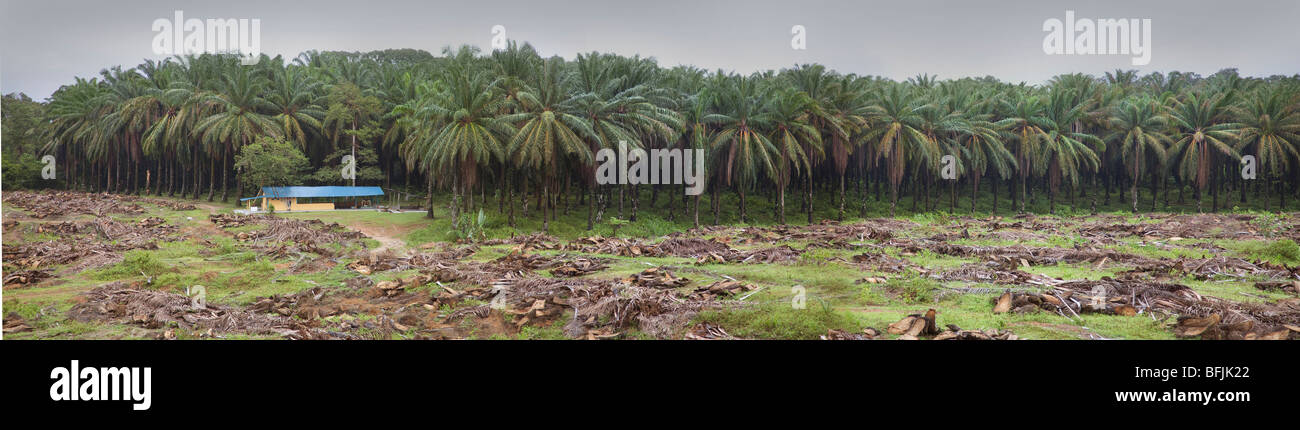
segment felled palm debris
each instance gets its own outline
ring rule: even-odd
[[[1251,223],[1256,217],[1254,215],[1242,214],[1223,215],[1217,214],[1149,214],[1143,216],[1151,222],[1129,223],[1118,217],[1103,217],[1100,221],[1080,226],[1076,231],[1083,236],[1134,236],[1155,239],[1201,238],[1210,239],[1256,239],[1264,237],[1259,228]]]
[[[572,338],[595,339],[616,337],[634,325],[642,332],[658,338],[672,338],[680,335],[690,320],[702,309],[741,306],[738,302],[705,298],[694,293],[684,293],[670,289],[642,286],[626,280],[579,278],[566,279],[533,277],[515,280],[508,286],[499,289],[495,294],[503,294],[503,299],[492,298],[507,304],[510,309],[519,310],[535,306],[538,300],[545,300],[547,308],[558,305],[557,314],[569,309],[573,312],[564,328],[565,334]],[[490,305],[482,305],[482,311],[490,310]]]
[[[745,252],[741,251],[733,262],[755,264],[769,264],[795,261],[802,255],[801,251],[794,249],[787,245],[781,245],[779,246],[766,248]]]
[[[378,252],[361,249],[354,251],[352,256],[357,259],[348,264],[348,268],[364,275],[368,275],[375,272],[392,271],[400,271],[431,266],[439,262],[460,260],[473,254],[480,248],[475,245],[467,246],[447,246],[438,251],[429,253],[416,253],[408,257],[398,256],[391,250],[386,249]]]
[[[345,281],[346,287],[329,288],[317,287],[295,293],[264,297],[243,309],[210,304],[197,308],[186,296],[118,284],[93,289],[69,315],[85,319],[121,321],[163,331],[157,336],[170,339],[187,330],[204,336],[210,328],[217,337],[228,333],[271,334],[291,339],[348,339],[401,337],[434,338],[456,338],[494,333],[513,334],[525,325],[551,325],[564,316],[564,333],[572,338],[601,339],[621,337],[631,328],[659,338],[681,337],[691,319],[702,309],[745,305],[725,299],[753,289],[749,284],[716,283],[698,291],[681,291],[690,282],[658,267],[627,278],[546,278],[525,267],[538,267],[541,261],[531,256],[518,255],[487,262],[463,262],[444,258],[419,267],[420,273],[402,278],[376,282],[364,274]],[[550,257],[543,266],[555,262],[562,264],[591,260]],[[476,319],[468,327],[461,321],[466,318]],[[468,299],[483,305],[463,306]],[[430,290],[415,287],[438,285]]]
[[[696,289],[691,297],[704,300],[711,300],[717,298],[724,297],[729,298],[745,292],[753,291],[757,289],[754,285],[734,280],[723,280]]]
[[[194,204],[163,199],[158,199],[142,198],[140,200],[153,204],[167,208],[174,211],[188,211],[198,209]]]
[[[220,228],[226,229],[256,224],[263,228],[235,233],[236,240],[249,243],[264,254],[281,257],[307,252],[330,257],[335,254],[323,245],[329,244],[338,244],[348,248],[359,244],[359,240],[366,238],[364,234],[346,228],[336,223],[327,224],[319,220],[303,220],[273,216],[268,214],[243,215],[213,214],[208,218]]]
[[[1256,282],[1254,285],[1255,288],[1263,291],[1268,291],[1283,292],[1291,294],[1300,294],[1300,281],[1272,281],[1268,282]]]
[[[959,327],[949,324],[946,330],[934,336],[931,340],[1018,340],[1019,337],[1009,330],[986,329],[982,330],[964,330]]]
[[[239,227],[259,222],[262,218],[253,216],[222,213],[209,215],[209,220],[220,228],[227,229]]]
[[[871,327],[867,327],[860,333],[855,333],[840,329],[829,329],[826,335],[819,336],[821,340],[875,340],[881,336],[881,332]]]
[[[15,243],[3,243],[3,260],[7,268],[14,271],[43,269],[58,265],[74,263],[84,260],[93,264],[72,268],[78,271],[111,263],[120,259],[123,252],[136,249],[157,249],[157,242],[166,239],[179,231],[176,226],[163,223],[159,220],[145,223],[125,223],[109,217],[98,217],[90,221],[47,223],[34,226],[37,232],[59,236],[58,240]]]
[[[860,246],[869,241],[887,241],[893,237],[893,231],[900,231],[916,225],[906,220],[888,219],[872,219],[857,223],[844,224],[831,220],[824,220],[818,224],[802,226],[785,225],[768,227],[748,227],[735,229],[730,243],[741,244],[773,243],[790,240],[806,241],[833,248],[845,249]]]
[[[1026,265],[1048,265],[1060,263],[1095,263],[1114,262],[1139,263],[1159,260],[1119,252],[1114,250],[1089,247],[1069,248],[1029,247],[1021,245],[1009,246],[978,246],[920,240],[918,241],[898,241],[892,245],[899,246],[907,253],[918,253],[925,250],[944,255],[963,257],[978,257],[1004,264],[1011,268]]]
[[[900,321],[890,324],[887,329],[890,334],[899,335],[899,339],[904,340],[912,340],[916,339],[920,336],[933,336],[940,333],[936,325],[936,316],[937,312],[933,309],[929,309],[925,314],[912,314],[905,317]]]
[[[350,230],[337,223],[325,224],[322,220],[312,219],[304,220],[272,216],[264,213],[254,215],[211,215],[210,219],[219,226],[223,228],[228,228],[245,225],[252,223],[264,225],[264,228],[237,233],[236,238],[242,241],[258,241],[314,243],[339,243],[349,240],[362,239],[367,238],[363,233]]]
[[[558,277],[574,277],[581,276],[602,270],[608,267],[608,260],[599,258],[578,257],[564,261],[550,270],[551,274]]]
[[[994,262],[985,262],[981,263],[966,263],[954,269],[934,275],[933,276],[944,281],[955,281],[1004,284],[1021,284],[1026,283],[1034,276],[1029,273],[1018,270],[1002,270],[1000,265]]]
[[[696,264],[723,264],[728,263],[751,264],[763,264],[790,263],[798,260],[803,252],[786,245],[763,248],[752,250],[731,250],[710,252],[697,258]]]
[[[144,212],[144,208],[128,201],[136,197],[110,194],[106,193],[91,193],[68,191],[49,191],[35,192],[18,190],[5,192],[3,198],[5,202],[16,207],[21,208],[33,218],[41,219],[51,216],[60,216],[74,214],[88,214],[98,216],[102,216],[113,213],[122,214],[138,214]]]
[[[3,284],[5,287],[29,285],[38,283],[53,276],[50,269],[45,269],[41,270],[24,270],[8,273],[3,277]]]
[[[851,258],[851,262],[867,270],[895,273],[910,269],[914,269],[918,267],[914,264],[906,260],[889,256],[881,252],[869,252],[855,255]]]
[[[735,340],[737,338],[729,334],[722,327],[706,322],[701,322],[694,326],[684,334],[683,338],[689,340]]]
[[[1280,326],[1259,327],[1254,320],[1243,320],[1233,323],[1225,323],[1217,312],[1204,317],[1184,316],[1178,318],[1174,331],[1175,335],[1181,337],[1196,337],[1209,340],[1277,340],[1300,339],[1300,326],[1289,324],[1284,324]]]
[[[635,286],[644,288],[667,289],[679,288],[685,286],[690,282],[687,278],[675,276],[670,270],[654,267],[645,270],[639,273],[626,278],[625,281]]]
[[[68,312],[68,316],[77,321],[108,321],[118,323],[133,324],[152,329],[176,326],[190,330],[214,330],[218,332],[235,332],[257,334],[270,334],[293,329],[291,320],[283,317],[265,315],[258,312],[197,301],[183,295],[131,286],[119,281],[90,290],[83,294],[84,301],[73,306]]]
[[[368,277],[364,276],[358,276],[344,280],[344,285],[349,288],[353,290],[358,290],[368,288],[373,285],[374,285],[374,281]]]
[[[16,312],[10,312],[5,315],[3,322],[3,333],[7,334],[31,331],[33,328],[27,324],[24,318]]]
[[[508,270],[512,270],[516,271],[546,269],[559,265],[560,263],[559,259],[536,254],[528,254],[517,252],[513,252],[494,260],[489,264],[493,264]]]
[[[382,281],[375,284],[372,291],[372,295],[390,297],[402,294],[408,288],[412,288],[422,286],[433,280],[433,277],[429,275],[418,274],[407,278],[387,281]]]
[[[712,239],[688,238],[673,237],[664,240],[654,245],[663,255],[690,258],[698,258],[704,255],[715,253],[728,253],[733,250],[727,245]]]
[[[1217,277],[1231,277],[1262,276],[1274,279],[1300,279],[1300,265],[1293,268],[1275,264],[1259,262],[1251,262],[1240,258],[1221,256],[1216,256],[1211,258],[1201,259],[1165,259],[1144,261],[1137,263],[1133,269],[1127,270],[1121,273],[1164,275],[1170,274],[1179,275],[1189,275],[1199,280],[1211,279]]]
[[[297,330],[278,332],[288,339],[361,339],[368,338],[387,339],[395,333],[406,332],[413,329],[437,330],[446,328],[436,305],[427,295],[411,293],[400,287],[409,285],[415,281],[405,280],[390,284],[374,284],[374,289],[367,291],[343,290],[329,290],[317,287],[290,294],[284,294],[261,298],[247,308],[255,312],[295,318],[299,325]],[[396,289],[390,285],[399,285]]]
[[[953,281],[1018,285],[1028,284],[1032,285],[1049,286],[1056,285],[1064,281],[1038,274],[1034,274],[1015,269],[1005,270],[1005,265],[994,262],[984,262],[982,263],[967,263],[948,271],[931,275],[931,277],[942,281]]]
[[[922,240],[918,241],[899,241],[893,244],[902,247],[905,253],[917,253],[925,250],[944,255],[963,257],[977,257],[997,263],[1002,270],[1010,271],[1026,266],[1053,265],[1058,263],[1089,264],[1098,269],[1115,262],[1135,266],[1126,273],[1187,274],[1203,279],[1219,275],[1239,277],[1249,275],[1261,275],[1276,279],[1300,276],[1300,267],[1292,268],[1264,263],[1252,263],[1239,258],[1220,256],[1203,259],[1184,259],[1153,258],[1119,252],[1114,250],[1084,246],[1073,248],[1028,247],[1020,245],[1010,246],[976,246]]]
[[[121,194],[94,193],[60,190],[47,190],[38,192],[17,190],[4,192],[4,201],[27,212],[31,217],[39,219],[53,216],[57,217],[72,214],[88,214],[98,216],[104,216],[110,214],[137,214],[145,212],[139,203],[152,204],[176,211],[194,210],[196,207],[192,204],[163,199]]]
[[[83,228],[89,225],[83,222],[82,223],[66,221],[57,223],[51,222],[40,223],[36,225],[35,233],[42,234],[49,234],[59,236],[68,236],[77,234],[82,232]]]
[[[993,313],[1004,313],[1008,312],[1025,313],[1041,309],[1067,317],[1088,313],[1128,316],[1137,315],[1141,312],[1162,311],[1172,315],[1177,307],[1202,299],[1200,295],[1188,287],[1174,284],[1132,282],[1106,279],[1102,281],[1073,281],[1058,285],[1051,291],[1042,292],[1022,291],[1007,291],[995,299]]]
[[[1209,332],[1212,339],[1237,339],[1266,338],[1288,325],[1300,326],[1300,300],[1292,299],[1279,301],[1275,304],[1236,302],[1199,294],[1185,285],[1126,279],[1103,278],[1097,281],[1070,281],[1055,286],[1052,290],[1043,292],[1006,292],[994,300],[994,313],[1027,312],[1039,309],[1070,318],[1090,313],[1125,316],[1149,315],[1153,318],[1176,316],[1180,318],[1179,327],[1200,324],[1209,318],[1218,319],[1212,324],[1206,323],[1205,330],[1199,331],[1176,328],[1175,333],[1181,336],[1196,336],[1210,328],[1218,328]]]
[[[501,245],[516,245],[514,250],[520,252],[525,252],[535,250],[552,250],[561,248],[560,242],[552,236],[541,233],[532,233],[534,234],[514,236],[506,239],[489,239],[481,242],[481,244],[486,246]]]
[[[667,255],[663,250],[652,244],[637,240],[596,236],[574,239],[564,246],[565,250],[594,254],[605,254],[628,257],[659,257]]]

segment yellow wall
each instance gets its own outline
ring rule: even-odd
[[[335,208],[333,203],[297,203],[296,198],[282,199],[272,199],[264,198],[261,210],[266,211],[273,205],[275,211],[279,212],[284,211],[300,211],[323,210],[332,210]],[[288,202],[292,202],[291,206]]]
[[[304,211],[311,210],[332,210],[335,208],[333,202],[329,202],[325,203],[295,203],[291,206],[293,210],[300,210]]]

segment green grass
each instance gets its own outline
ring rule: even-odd
[[[693,321],[718,324],[737,337],[767,339],[815,339],[832,329],[856,331],[868,326],[883,330],[906,315],[936,308],[939,325],[954,324],[966,329],[1003,329],[1029,339],[1075,339],[1097,337],[1132,339],[1172,339],[1166,322],[1155,322],[1145,315],[1134,317],[1091,315],[1073,319],[1046,312],[992,314],[991,301],[998,294],[971,294],[944,287],[979,287],[999,290],[999,285],[939,282],[929,275],[983,260],[922,252],[906,255],[894,246],[875,251],[906,260],[926,270],[883,273],[862,269],[847,262],[863,249],[809,248],[810,240],[782,241],[801,253],[795,261],[775,264],[696,264],[692,258],[635,258],[601,255],[610,260],[609,268],[587,277],[612,278],[629,276],[652,266],[664,266],[693,281],[684,291],[730,277],[760,287],[740,307],[703,311]],[[179,239],[159,242],[159,249],[129,251],[118,264],[61,277],[55,282],[5,291],[4,311],[18,312],[36,331],[5,336],[11,338],[150,338],[158,333],[132,325],[71,322],[65,316],[77,294],[111,281],[122,281],[180,294],[193,285],[204,285],[211,303],[240,306],[270,295],[293,293],[317,286],[334,288],[359,275],[347,269],[348,257],[339,258],[333,268],[310,274],[286,273],[297,258],[272,259],[229,237],[209,235],[206,242]],[[1122,236],[1104,248],[1154,258],[1207,258],[1217,252],[1194,247],[1203,243],[1224,248],[1223,255],[1287,264],[1300,264],[1300,250],[1292,240],[1150,240]],[[281,213],[276,216],[334,222],[391,236],[411,247],[455,238],[446,206],[441,199],[432,221],[419,212],[395,214],[373,211]],[[638,218],[619,228],[619,237],[655,238],[691,228],[690,214],[677,199],[674,219],[669,219],[666,198],[681,199],[681,195],[665,190],[654,207],[649,207],[650,190],[643,190]],[[1057,215],[1042,215],[1064,227],[1053,231],[1034,231],[1033,240],[959,239],[954,242],[968,245],[1070,248],[1097,245],[1075,234],[1070,223],[1089,221],[1064,216],[1084,214],[1064,206],[1065,197],[1058,197]],[[899,204],[899,217],[913,224],[890,232],[896,237],[917,238],[960,231],[967,218],[968,193],[957,211],[947,212],[947,199],[938,200],[937,212],[912,213],[906,196]],[[1285,293],[1254,290],[1255,279],[1181,279],[1175,280],[1208,295],[1244,302],[1269,302],[1288,297]],[[574,197],[569,212],[563,202],[549,232],[562,241],[589,235],[612,235],[613,225],[599,221],[591,232],[586,230],[587,208]],[[505,215],[497,212],[497,200],[489,194],[484,227],[487,237],[500,238],[540,231],[542,222],[535,207],[526,219],[517,206],[515,227],[509,226]],[[1061,279],[1098,279],[1130,268],[1112,262],[1100,270],[1087,263],[1032,266],[1021,270]],[[544,326],[526,325],[515,334],[486,336],[470,318],[465,328],[472,338],[561,339],[570,314]],[[173,212],[146,205],[147,214],[115,217],[128,222],[147,216],[160,216],[185,231],[206,222],[207,209]],[[762,191],[749,198],[749,225],[772,225],[776,220],[773,207]],[[1295,219],[1246,209],[1265,238],[1289,226]],[[1111,206],[1098,208],[1129,223],[1155,223],[1163,220],[1124,211],[1124,201],[1112,194]],[[814,206],[816,220],[835,219],[839,206],[829,193],[821,193]],[[36,240],[57,240],[56,236],[31,234],[32,221],[5,236],[5,244]],[[466,262],[486,262],[510,253],[512,245],[484,246]],[[787,195],[787,219],[793,224],[805,223],[798,194]],[[735,193],[722,193],[723,223],[737,223]],[[888,202],[876,202],[869,194],[867,217],[887,216]],[[850,185],[846,222],[857,221],[859,199]],[[700,224],[713,223],[708,193],[700,199]],[[409,277],[415,270],[373,273],[374,281]],[[620,216],[616,201],[604,218],[631,219],[630,200]],[[978,216],[987,216],[992,204],[986,191],[977,202]],[[436,294],[440,288],[433,284],[409,288],[415,294]],[[1001,198],[999,216],[1012,216],[1010,199]],[[1046,210],[1046,196],[1040,193],[1029,208]],[[623,338],[644,338],[649,335],[631,329]],[[856,283],[866,277],[886,278],[884,283]],[[756,249],[772,245],[732,245],[738,249]],[[413,332],[392,334],[395,339],[413,337]],[[792,306],[801,291],[804,308]],[[552,256],[573,252],[531,251]],[[469,299],[456,308],[482,304]],[[374,239],[364,241],[371,249],[381,243]],[[250,231],[260,227],[248,226],[230,231]],[[230,338],[275,337],[234,335]],[[182,339],[194,336],[177,331]],[[374,318],[366,314],[347,318]],[[470,285],[449,285],[459,290]]]
[[[733,336],[756,339],[816,339],[825,334],[830,329],[841,329],[853,332],[861,331],[862,326],[856,319],[845,313],[822,307],[814,303],[808,303],[806,309],[795,309],[789,304],[780,304],[774,303],[757,307],[723,311],[702,311],[694,320],[698,322],[708,322],[722,327]]]
[[[1294,265],[1300,262],[1300,247],[1291,238],[1272,241],[1237,241],[1229,246],[1251,259],[1265,261],[1273,263]]]

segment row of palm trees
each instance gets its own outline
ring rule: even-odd
[[[800,209],[811,224],[818,192],[831,194],[841,220],[850,204],[866,215],[871,187],[880,202],[882,185],[888,190],[889,214],[895,214],[902,193],[911,197],[912,211],[938,209],[946,185],[949,210],[957,210],[957,187],[970,187],[970,210],[974,212],[982,184],[992,182],[993,212],[997,212],[1000,182],[1018,211],[1045,192],[1053,212],[1060,194],[1109,204],[1113,189],[1140,211],[1139,186],[1149,187],[1154,210],[1161,190],[1168,206],[1169,190],[1191,191],[1199,206],[1208,190],[1216,211],[1225,190],[1264,192],[1265,207],[1300,191],[1300,76],[1248,78],[1229,68],[1206,78],[1192,73],[1148,74],[1119,70],[1097,77],[1080,74],[1059,75],[1042,86],[1004,83],[991,78],[940,81],[925,75],[899,82],[877,77],[837,73],[815,64],[743,75],[683,66],[662,69],[651,59],[592,52],[570,59],[541,57],[531,45],[514,43],[486,55],[471,47],[447,48],[439,58],[417,51],[367,53],[308,52],[287,63],[278,57],[243,67],[234,56],[207,55],[148,62],[128,71],[115,67],[61,88],[50,98],[47,152],[56,153],[71,175],[70,188],[187,195],[228,198],[233,156],[241,146],[267,135],[296,143],[317,166],[342,145],[375,149],[385,186],[425,187],[430,206],[438,189],[450,192],[453,214],[488,205],[489,191],[513,226],[517,205],[525,218],[535,206],[546,230],[561,206],[567,211],[574,197],[588,207],[588,228],[607,209],[636,218],[644,190],[652,193],[648,206],[657,207],[660,190],[672,191],[666,203],[669,218],[688,211],[698,226],[700,195],[676,205],[677,185],[597,185],[595,153],[624,141],[635,148],[704,149],[710,205],[715,224],[722,218],[722,191],[735,192],[737,220],[750,221],[748,201],[756,193],[771,198],[775,220],[786,223],[787,190],[800,193]],[[1255,158],[1258,180],[1242,179],[1241,160],[1248,155]],[[850,182],[859,196],[849,199]]]

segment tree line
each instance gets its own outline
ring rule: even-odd
[[[1133,211],[1156,210],[1160,192],[1193,198],[1199,210],[1218,211],[1236,200],[1262,199],[1267,210],[1300,196],[1300,76],[1244,77],[1229,68],[1209,76],[1180,72],[1140,74],[1119,69],[1100,76],[1064,73],[1041,85],[1012,84],[991,77],[942,80],[925,74],[904,81],[835,72],[815,63],[746,75],[687,66],[661,68],[654,59],[592,52],[571,59],[541,57],[531,45],[512,43],[486,54],[472,47],[445,48],[439,57],[416,49],[357,53],[308,51],[291,60],[264,57],[257,65],[243,66],[235,56],[206,54],[145,62],[133,68],[112,67],[59,88],[44,105],[26,112],[24,139],[39,140],[39,153],[55,155],[67,189],[173,195],[222,200],[251,190],[234,164],[241,148],[266,137],[290,143],[310,161],[310,184],[344,184],[337,165],[344,154],[358,154],[357,184],[422,191],[431,207],[436,192],[449,196],[453,215],[494,205],[513,225],[517,216],[541,216],[544,230],[572,198],[587,206],[588,227],[607,210],[635,220],[642,207],[666,207],[668,217],[687,216],[699,226],[701,197],[709,199],[705,212],[716,224],[724,210],[720,193],[735,193],[734,215],[743,223],[751,220],[746,203],[755,193],[772,200],[774,220],[787,223],[787,193],[795,192],[797,217],[814,222],[815,195],[828,197],[839,219],[855,210],[865,216],[869,201],[887,202],[893,216],[902,195],[911,197],[912,210],[974,211],[982,187],[990,187],[994,210],[1026,211],[1026,201],[1045,194],[1052,212],[1058,203],[1091,205],[1121,198]],[[595,181],[595,152],[622,142],[642,148],[705,150],[707,190],[704,196],[684,196],[680,185],[601,185]],[[1254,158],[1255,180],[1242,178],[1243,159]],[[1139,188],[1150,191],[1150,201],[1139,201]]]

